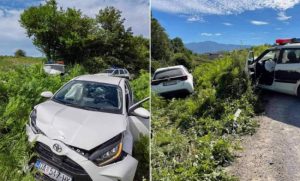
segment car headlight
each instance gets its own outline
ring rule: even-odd
[[[33,109],[30,114],[30,124],[32,131],[36,134],[43,134],[43,132],[37,127],[36,122],[37,117],[37,113],[36,109]]]
[[[119,135],[115,137],[96,148],[95,147],[95,151],[89,156],[89,159],[99,166],[103,166],[112,162],[120,158],[122,151],[122,146],[123,148],[122,141],[123,136],[124,135],[120,134]]]

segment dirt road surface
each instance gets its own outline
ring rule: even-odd
[[[237,158],[232,166],[228,167],[227,170],[232,174],[238,177],[242,181],[300,181],[300,98],[293,96],[269,92],[264,98],[266,101],[265,111],[264,115],[257,117],[260,126],[257,131],[253,136],[248,136],[243,138],[242,143],[243,151],[236,153]]]

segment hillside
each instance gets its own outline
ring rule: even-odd
[[[40,57],[23,57],[5,56],[0,56],[0,70],[7,70],[11,68],[16,66],[17,65],[21,65],[26,66],[34,64],[41,64],[43,62],[44,58]]]
[[[228,44],[224,44],[211,41],[205,41],[203,42],[197,42],[189,43],[185,44],[186,48],[187,48],[195,53],[200,53],[198,54],[207,53],[214,53],[222,51],[229,51],[248,48],[252,47],[249,45],[244,45]]]

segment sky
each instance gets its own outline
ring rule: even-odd
[[[157,19],[167,32],[170,38],[180,37],[186,43],[208,41],[213,41],[221,43],[231,44],[246,45],[273,44],[277,38],[291,38],[300,37],[300,0],[152,0],[152,16]]]
[[[36,6],[40,4],[46,2],[43,0],[0,0],[0,55],[13,55],[16,50],[19,49],[25,50],[27,56],[33,56],[38,57],[43,55],[32,43],[31,38],[30,40],[26,34],[26,31],[20,26],[19,21],[20,14],[27,8],[31,6]],[[102,9],[108,6],[113,6],[122,11],[122,16],[126,19],[125,24],[126,27],[132,27],[132,30],[135,35],[141,35],[145,37],[149,38],[149,4],[150,4],[148,0],[57,0],[59,6],[65,8],[69,7],[79,9],[86,15],[93,17]]]

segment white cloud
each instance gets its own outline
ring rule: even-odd
[[[192,22],[204,22],[204,19],[198,15],[191,15],[193,16],[189,16],[187,19],[187,21]]]
[[[209,33],[205,32],[200,34],[202,35],[200,36],[220,36],[223,34],[219,33]]]
[[[249,10],[253,10],[266,8],[270,8],[282,11],[284,11],[295,6],[296,4],[300,3],[300,0],[230,0],[232,1],[226,0],[191,0],[187,1],[179,0],[152,0],[152,8],[165,12],[173,13],[194,14],[200,13],[201,14],[212,14],[219,15],[238,14]]]
[[[259,21],[254,20],[250,21],[252,24],[257,25],[267,25],[270,23],[263,21]]]
[[[287,16],[285,13],[285,12],[282,11],[278,13],[278,15],[277,19],[281,21],[285,21],[291,18],[291,16]]]
[[[201,36],[213,36],[213,34],[211,33],[201,33]]]
[[[227,22],[224,22],[223,25],[228,26],[232,26],[232,24]]]

